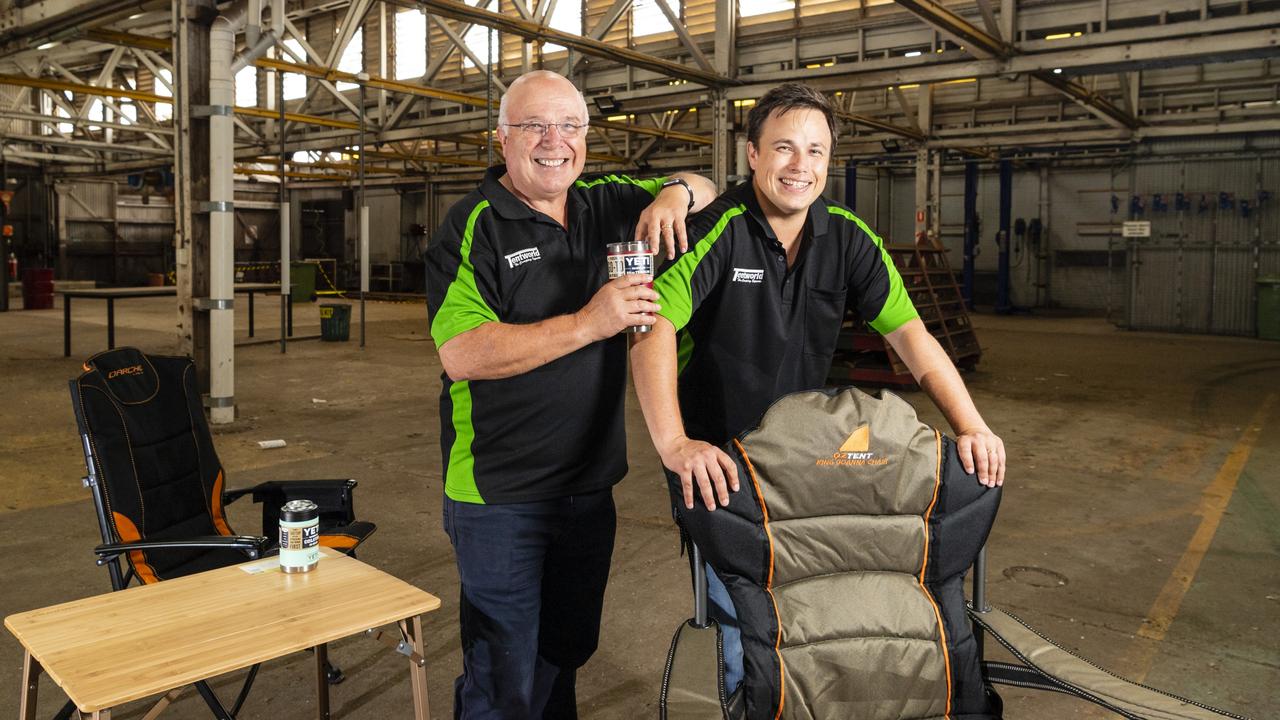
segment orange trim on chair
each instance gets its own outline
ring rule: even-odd
[[[937,501],[940,490],[941,479],[942,446],[940,433],[935,429],[936,458],[935,479],[932,499],[923,517],[924,523],[924,550],[922,564],[919,576],[919,585],[924,595],[929,602],[935,614],[939,631],[947,684],[946,708],[944,714],[944,720],[950,719],[952,688],[951,667],[943,620],[938,606],[925,584],[925,577],[928,560],[929,544],[929,535],[928,522]]]
[[[319,538],[319,545],[325,547],[341,550],[351,549],[357,546],[359,539],[353,536],[338,534],[332,534],[328,535],[322,534]]]
[[[780,720],[785,704],[785,664],[780,652],[781,630],[781,619],[772,589],[774,565],[774,543],[771,531],[769,527],[769,513],[752,463],[744,447],[739,440],[734,438],[734,445],[742,456],[752,482],[756,497],[762,511],[763,519],[762,524],[768,540],[769,554],[769,565],[765,588],[770,598],[778,624],[775,640],[774,650],[779,662],[779,704],[773,720]]]
[[[147,562],[143,551],[134,550],[127,553],[130,562],[140,580],[145,584],[152,584],[160,581],[151,565]],[[127,543],[141,540],[141,535],[136,526],[128,517],[118,512],[113,512],[113,521],[121,541]]]
[[[226,521],[223,500],[223,492],[224,480],[223,471],[220,469],[214,483],[209,505],[212,519],[215,528],[222,536],[230,536],[234,534]]]

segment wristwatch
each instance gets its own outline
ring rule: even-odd
[[[695,199],[694,192],[686,181],[680,178],[670,178],[662,182],[661,189],[665,189],[672,186],[678,185],[683,186],[689,195],[689,199],[688,210],[692,210],[695,204]]]

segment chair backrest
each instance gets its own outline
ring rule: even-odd
[[[189,357],[152,356],[127,346],[98,354],[85,361],[84,373],[70,383],[71,395],[91,477],[96,476],[95,496],[104,543],[173,539],[233,534],[223,512],[223,470],[214,449],[196,385],[194,365]],[[211,556],[225,556],[226,550],[168,549],[161,551],[132,551],[127,558],[138,578],[145,584],[222,565]]]
[[[1001,492],[986,489],[962,468],[953,441],[919,421],[911,406],[888,391],[874,397],[853,389],[791,393],[773,404],[758,424],[724,447],[736,464],[743,488],[716,512],[676,503],[680,523],[729,590],[741,626],[745,674],[744,695],[747,717],[822,720],[962,717],[973,720],[997,717],[981,674],[977,646],[965,612],[963,574],[985,542],[996,513]]]

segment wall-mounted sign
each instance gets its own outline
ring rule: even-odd
[[[1123,221],[1122,236],[1128,238],[1149,238],[1151,235],[1151,221]]]

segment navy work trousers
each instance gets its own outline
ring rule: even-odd
[[[616,514],[611,488],[597,492],[529,503],[479,505],[444,499],[444,525],[455,550],[461,583],[460,618],[464,671],[455,684],[454,717],[460,720],[573,720],[577,717],[575,683],[576,672],[594,652],[598,644],[601,614],[616,529]]]

